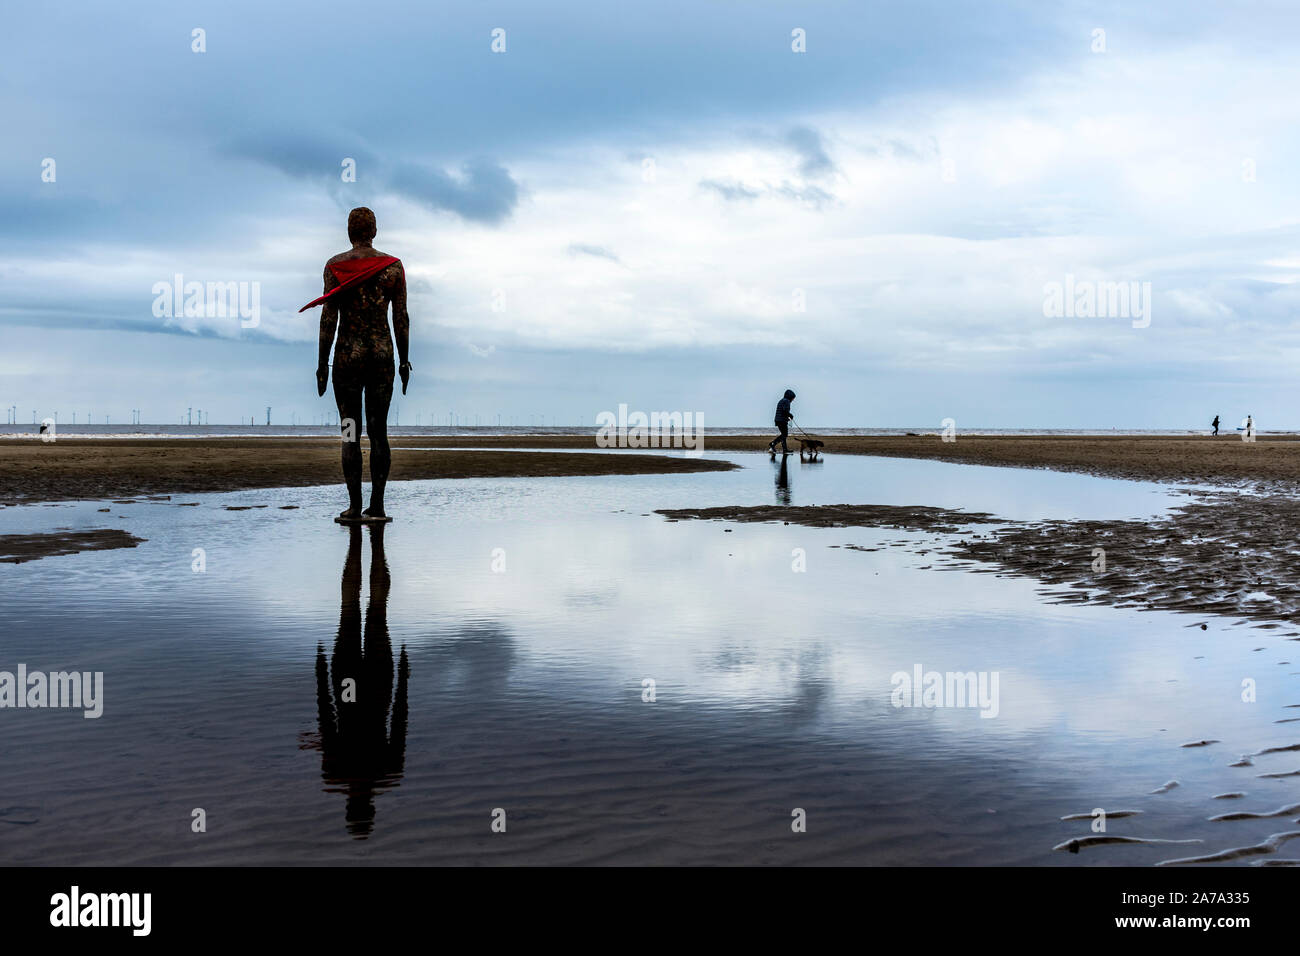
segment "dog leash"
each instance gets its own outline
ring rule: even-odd
[[[810,435],[805,431],[802,428],[791,416],[791,421],[795,423],[795,428],[805,437],[811,440],[816,440]]]

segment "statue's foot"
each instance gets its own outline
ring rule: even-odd
[[[379,523],[388,522],[393,520],[384,513],[382,506],[373,505],[362,512],[363,518],[361,520]]]
[[[361,511],[358,508],[350,507],[339,514],[334,520],[338,523],[346,524],[355,523],[359,523],[365,520]]]

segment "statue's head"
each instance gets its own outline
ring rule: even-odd
[[[377,233],[376,217],[373,211],[366,207],[357,207],[350,211],[348,219],[348,232],[349,240],[354,242],[361,241],[367,242],[373,240]]]

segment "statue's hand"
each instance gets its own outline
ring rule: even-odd
[[[407,388],[412,367],[409,362],[404,362],[398,367],[402,385],[402,394],[405,395],[407,391]]]
[[[316,377],[318,392],[318,396],[323,396],[327,387],[329,371],[327,366],[320,366],[316,372]]]

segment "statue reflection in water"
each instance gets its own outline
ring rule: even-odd
[[[369,524],[370,545],[369,596],[363,624],[361,605],[363,527],[349,526],[349,546],[342,574],[340,619],[337,636],[328,663],[323,645],[317,647],[316,672],[320,750],[325,791],[346,794],[345,818],[348,831],[356,838],[365,839],[374,829],[376,794],[399,783],[403,773],[408,710],[407,697],[409,666],[405,646],[401,647],[394,690],[394,666],[386,616],[390,577],[383,544],[384,524]]]

